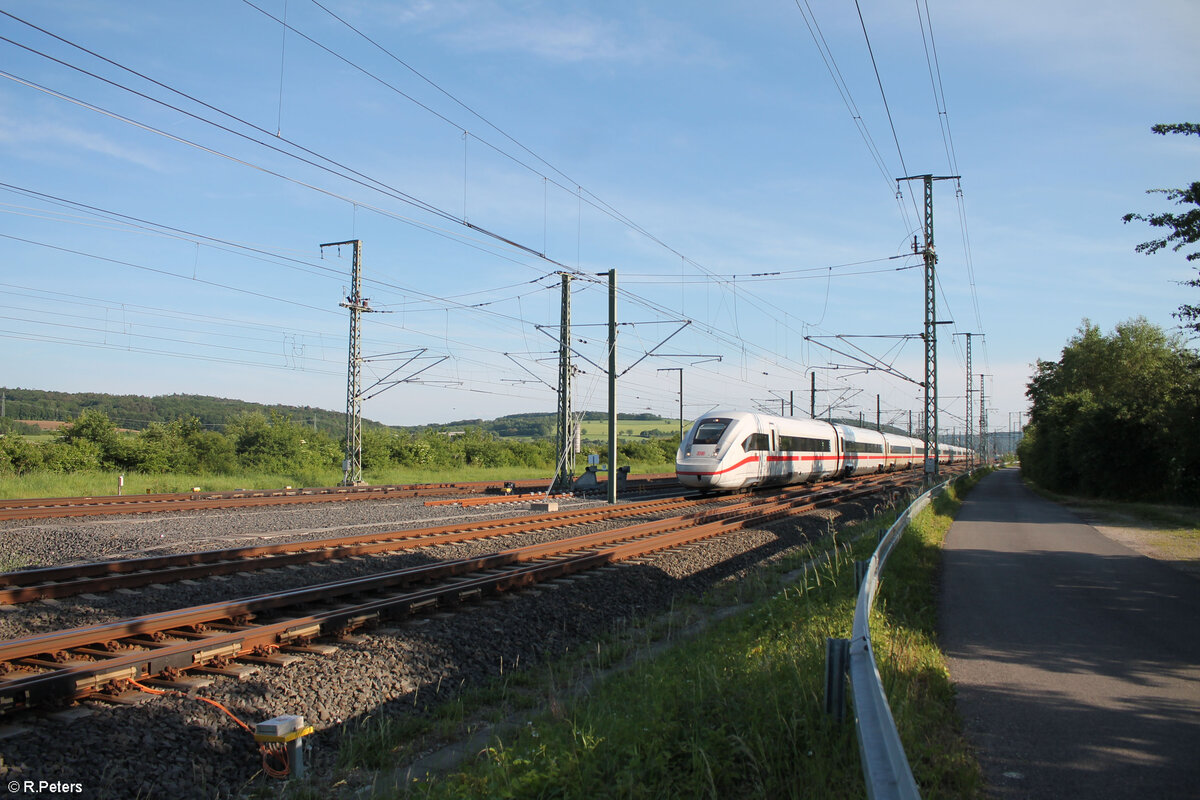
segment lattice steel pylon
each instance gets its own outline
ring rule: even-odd
[[[965,446],[969,452],[975,452],[972,447],[973,431],[973,410],[971,402],[971,382],[972,368],[971,333],[966,333],[966,383],[965,406]]]
[[[575,440],[572,416],[572,387],[573,369],[571,361],[570,274],[563,271],[561,275],[561,309],[560,314],[558,403],[555,438],[556,458],[556,473],[553,490],[560,491],[570,491],[573,487],[575,464]]]
[[[938,177],[928,174],[917,176],[909,176],[897,179],[897,185],[901,181],[922,180],[924,187],[924,246],[920,252],[924,259],[924,316],[925,372],[923,384],[925,405],[924,414],[924,445],[925,451],[924,472],[931,478],[936,478],[938,471],[939,436],[938,431],[937,351],[936,342],[936,285],[935,274],[936,256],[934,244],[932,183],[936,180],[958,179],[959,175]]]
[[[361,379],[362,359],[361,336],[361,313],[374,311],[368,305],[367,299],[361,296],[361,240],[350,240],[339,242],[321,244],[320,248],[349,245],[353,247],[351,292],[340,306],[350,310],[350,320],[347,383],[346,438],[346,454],[343,463],[343,479],[341,485],[350,486],[362,484],[361,408],[362,404]]]
[[[984,383],[985,375],[980,374],[980,390],[979,388],[980,400],[979,429],[981,459],[987,460],[988,456],[987,425],[988,425]]]
[[[972,453],[976,453],[975,441],[973,405],[971,401],[974,391],[972,387],[972,337],[984,335],[968,332],[955,333],[955,336],[961,335],[966,337],[966,349],[965,353],[966,363],[965,425],[964,444],[965,448]]]

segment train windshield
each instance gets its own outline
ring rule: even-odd
[[[714,418],[703,420],[697,424],[692,442],[695,445],[717,445],[731,422],[730,419]]]

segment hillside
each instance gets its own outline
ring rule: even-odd
[[[501,437],[548,438],[554,435],[557,415],[553,412],[537,412],[506,415],[493,420],[472,419],[455,421],[445,425],[417,427],[433,427],[448,429],[480,428]],[[667,437],[678,433],[678,420],[645,413],[617,415],[619,433],[624,436]],[[582,414],[583,440],[602,440],[607,438],[607,413],[589,411]]]
[[[148,397],[136,395],[116,395],[97,393],[68,393],[16,388],[3,388],[3,417],[13,420],[66,421],[77,418],[84,410],[102,411],[120,428],[141,430],[153,422],[166,423],[181,417],[195,416],[205,428],[220,430],[232,419],[246,412],[277,413],[339,438],[345,434],[345,413],[305,406],[267,405],[225,398],[183,394]],[[364,426],[382,427],[381,423],[363,419]]]
[[[195,416],[205,428],[220,430],[232,419],[246,412],[276,413],[340,439],[345,432],[345,415],[343,411],[333,411],[306,406],[268,405],[211,396],[179,394],[148,397],[137,395],[115,395],[99,393],[68,393],[16,388],[2,388],[3,417],[9,420],[46,422],[65,422],[76,418],[85,410],[103,411],[120,429],[141,430],[153,422],[166,423],[181,417]],[[554,435],[555,415],[552,411],[507,415],[494,420],[470,419],[441,424],[409,426],[390,426],[400,430],[420,431],[429,428],[452,430],[478,428],[502,437],[548,438]],[[659,430],[663,436],[677,431],[677,421],[643,413],[618,416],[619,427],[639,435],[646,430]],[[598,437],[598,426],[606,424],[607,415],[602,412],[584,412],[585,436]],[[363,418],[363,427],[388,427],[381,423]],[[51,429],[57,426],[43,424],[43,428]]]

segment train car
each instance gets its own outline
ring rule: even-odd
[[[909,469],[915,466],[923,464],[923,443],[910,437],[896,434],[884,433],[887,452],[887,471]]]
[[[682,485],[703,490],[734,490],[752,487],[813,481],[823,477],[842,477],[911,468],[924,462],[921,441],[907,437],[817,420],[795,419],[741,411],[720,411],[705,415],[695,422],[682,441],[676,459],[676,477]]]
[[[886,440],[881,432],[839,424],[835,426],[841,436],[845,453],[845,464],[843,473],[845,477],[883,471],[887,469]]]
[[[956,464],[967,463],[973,454],[973,451],[958,445],[944,444],[939,444],[939,463],[952,464]]]

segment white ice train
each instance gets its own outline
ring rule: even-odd
[[[920,439],[818,420],[788,418],[742,411],[721,411],[703,415],[695,422],[682,441],[676,459],[676,474],[681,485],[702,490],[733,490],[766,485],[795,483],[922,467],[924,460],[924,443]],[[939,461],[945,463],[964,461],[970,453],[966,448],[941,443]]]

